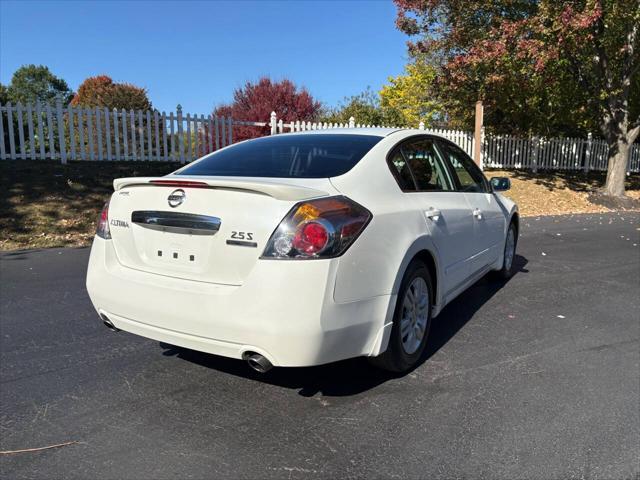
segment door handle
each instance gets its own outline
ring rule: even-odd
[[[174,212],[152,211],[133,211],[131,215],[131,222],[148,228],[159,229],[170,229],[178,233],[189,233],[208,234],[213,235],[220,229],[221,221],[218,217],[214,217],[202,215]]]
[[[429,209],[425,211],[425,214],[427,218],[433,221],[438,221],[439,218],[441,214],[440,210],[433,207],[430,207]]]
[[[482,215],[482,210],[481,210],[477,208],[473,210],[473,214],[474,218],[478,220],[482,220],[483,216]]]

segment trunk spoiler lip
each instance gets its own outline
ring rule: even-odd
[[[315,188],[246,177],[218,177],[166,176],[164,177],[136,177],[118,178],[113,181],[114,191],[121,190],[126,187],[139,186],[185,188],[204,188],[238,190],[263,194],[279,200],[293,200],[300,201],[318,197],[329,196],[329,192]]]

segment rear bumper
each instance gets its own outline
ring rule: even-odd
[[[178,279],[134,270],[120,265],[111,242],[96,237],[91,252],[87,276],[87,289],[96,310],[107,316],[117,328],[149,338],[192,349],[233,358],[241,358],[245,352],[258,352],[277,366],[311,366],[363,355],[377,355],[386,343],[390,314],[391,296],[378,296],[350,303],[335,303],[333,295],[339,259],[308,261],[290,261],[258,260],[242,286],[230,286]]]

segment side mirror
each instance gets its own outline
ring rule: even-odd
[[[505,177],[492,177],[490,180],[493,190],[498,192],[503,191],[509,190],[511,187],[511,183],[509,178]]]

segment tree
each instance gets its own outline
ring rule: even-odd
[[[9,102],[9,99],[8,88],[4,85],[0,83],[0,104],[4,105],[5,104]]]
[[[365,91],[357,95],[345,98],[338,107],[327,111],[321,118],[321,122],[336,123],[348,123],[352,116],[357,124],[372,125],[397,125],[401,123],[401,119],[400,115],[390,109],[385,109],[381,106],[380,99],[377,94],[368,87]]]
[[[609,146],[609,163],[604,193],[613,196],[624,196],[624,182],[630,147],[640,133],[640,90],[637,86],[640,63],[639,27],[640,21],[640,2],[636,0],[571,0],[560,2],[549,0],[395,0],[398,9],[397,26],[406,33],[419,38],[408,45],[412,54],[438,54],[443,60],[440,87],[448,111],[453,117],[468,121],[460,111],[470,111],[471,103],[481,97],[487,105],[487,123],[504,130],[509,128],[543,134],[581,132],[598,127]]]
[[[436,67],[418,58],[414,63],[408,64],[405,68],[405,73],[396,77],[389,77],[389,85],[384,85],[380,91],[381,105],[383,111],[392,112],[400,119],[396,124],[416,127],[422,121],[428,126],[441,119],[442,115],[442,109],[434,88],[437,72]]]
[[[9,102],[8,88],[4,85],[0,83],[0,105],[4,105]],[[3,130],[4,141],[5,145],[9,145],[9,138],[8,129],[6,126]],[[4,126],[8,120],[8,116],[4,112],[0,112],[0,116],[1,114]],[[14,131],[15,133],[15,128]]]
[[[256,83],[248,82],[241,88],[235,89],[232,103],[217,106],[214,110],[214,115],[219,116],[231,117],[235,120],[246,121],[269,121],[271,112],[275,111],[278,118],[286,122],[299,120],[310,121],[316,120],[321,110],[321,104],[304,88],[298,88],[294,83],[287,79],[275,82],[267,77],[262,77]],[[261,128],[242,126],[234,127],[234,139],[238,141],[268,134],[268,128]]]
[[[86,78],[79,87],[76,95],[71,103],[75,106],[92,107],[106,107],[110,110],[116,109],[151,110],[152,106],[145,89],[128,83],[115,83],[109,76],[103,75]]]
[[[59,95],[64,104],[68,104],[73,97],[73,93],[66,82],[52,73],[48,67],[41,65],[37,66],[32,64],[30,65],[24,65],[14,72],[10,83],[8,87],[8,98],[10,102],[34,103],[38,101],[45,103],[53,103]]]

